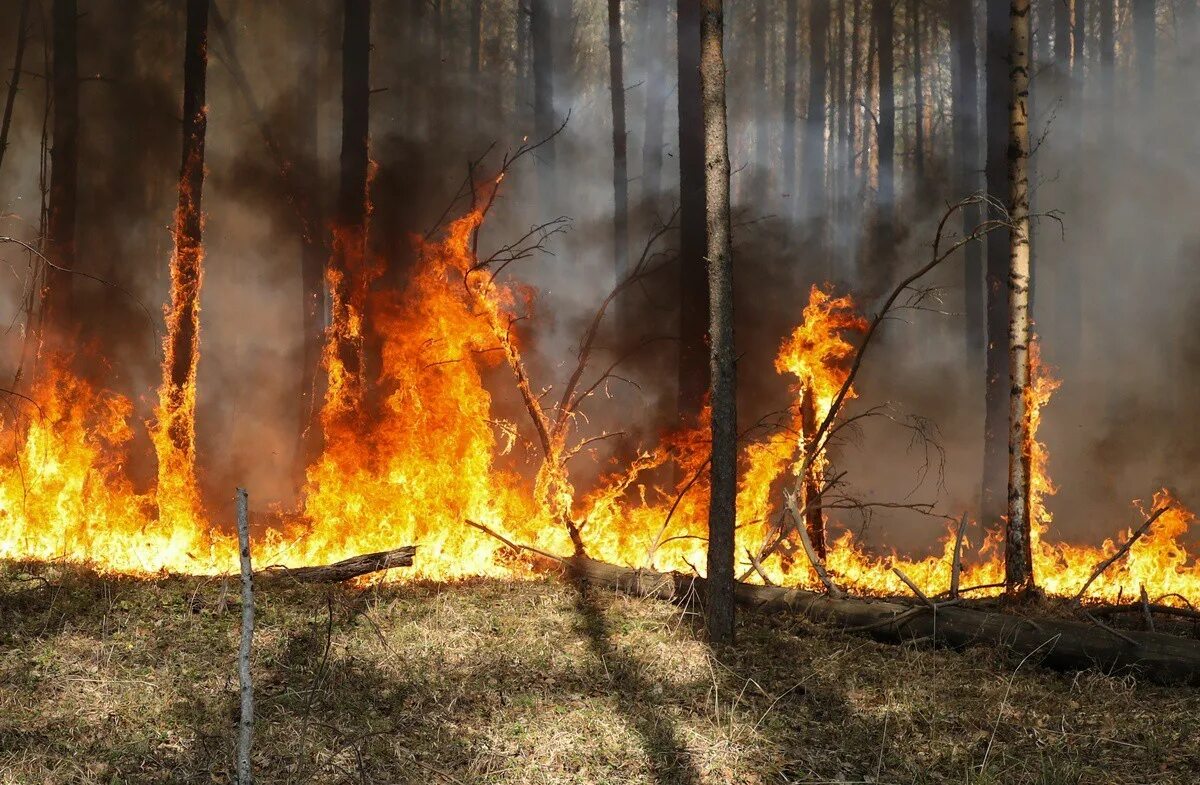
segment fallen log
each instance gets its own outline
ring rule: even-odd
[[[400,567],[412,566],[417,546],[404,546],[396,549],[355,556],[329,565],[312,566],[293,568],[278,566],[269,567],[255,573],[255,578],[274,579],[286,579],[301,583],[338,583],[375,572]]]
[[[835,628],[866,634],[879,641],[890,643],[924,640],[957,650],[976,645],[1005,646],[1019,657],[1040,651],[1043,665],[1061,670],[1079,670],[1095,667],[1107,673],[1135,673],[1156,682],[1200,685],[1200,642],[1166,634],[1130,631],[1119,638],[1091,624],[1060,618],[1033,619],[1011,613],[952,605],[913,605],[896,601],[828,595],[801,589],[754,585],[738,582],[735,586],[736,601],[743,606],[769,612],[790,611]],[[705,597],[705,580],[701,577],[620,567],[584,557],[563,558],[562,565],[570,579],[643,597],[651,597],[683,603]]]

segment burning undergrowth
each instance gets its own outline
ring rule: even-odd
[[[435,579],[528,574],[527,558],[467,521],[543,551],[564,555],[581,552],[611,563],[688,571],[704,563],[707,516],[707,421],[666,434],[587,487],[576,487],[571,466],[584,460],[589,446],[614,435],[592,429],[585,411],[605,405],[604,387],[611,373],[588,363],[594,325],[579,343],[580,363],[567,381],[546,386],[525,367],[521,348],[534,337],[524,326],[535,305],[533,291],[497,271],[496,257],[481,259],[476,250],[484,207],[453,221],[440,238],[423,243],[414,273],[402,290],[377,291],[338,305],[324,361],[330,380],[320,418],[325,447],[307,468],[299,507],[274,511],[257,533],[257,550],[267,562],[306,566],[412,543],[421,547],[412,575]],[[69,357],[47,356],[27,402],[10,401],[0,439],[5,462],[0,472],[0,557],[89,561],[100,569],[124,572],[218,573],[236,569],[236,544],[203,508],[196,486],[194,459],[162,463],[156,486],[141,492],[127,476],[134,429],[131,401],[72,374]],[[861,503],[845,492],[831,432],[813,441],[819,423],[872,415],[868,407],[846,417],[838,399],[866,326],[851,299],[814,286],[797,328],[783,340],[774,365],[790,386],[794,403],[770,424],[743,433],[738,506],[739,575],[745,580],[810,585],[818,580],[802,549],[804,531],[840,585],[860,592],[904,592],[895,566],[933,595],[949,586],[956,531],[949,518],[942,553],[921,560],[868,553],[849,532],[823,543],[827,522]],[[1116,565],[1092,583],[1090,597],[1136,596],[1140,589],[1200,600],[1200,569],[1179,540],[1194,517],[1161,491],[1152,504],[1170,508]],[[1044,447],[1032,442],[1035,572],[1049,593],[1072,595],[1126,536],[1097,548],[1053,542],[1045,499],[1054,492]],[[378,379],[371,396],[362,396],[356,371],[333,346],[339,335],[361,338],[366,321],[380,338]],[[966,551],[962,586],[988,586],[1002,582],[1003,566],[998,540],[988,538]],[[1032,395],[1034,431],[1057,383],[1038,363]],[[497,401],[515,394],[527,415],[521,423],[502,418]],[[783,501],[789,493],[801,513],[797,522]]]

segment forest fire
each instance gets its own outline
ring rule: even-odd
[[[431,579],[528,575],[528,563],[497,539],[465,523],[469,519],[536,549],[568,556],[577,536],[590,556],[612,563],[686,572],[703,562],[707,515],[705,424],[672,434],[585,493],[574,488],[566,466],[588,437],[576,433],[575,418],[533,407],[542,463],[533,482],[503,463],[517,446],[519,426],[496,418],[485,369],[505,361],[515,372],[516,391],[528,402],[537,396],[522,362],[521,336],[512,326],[532,305],[532,295],[518,285],[498,282],[474,254],[472,238],[483,217],[477,210],[451,224],[444,239],[423,246],[420,266],[403,293],[379,293],[369,306],[383,340],[378,402],[368,411],[348,385],[330,384],[322,414],[327,447],[308,468],[299,510],[275,513],[255,544],[264,561],[302,567],[414,542],[422,549],[410,575]],[[125,473],[133,427],[130,402],[72,375],[64,358],[49,358],[31,397],[39,407],[36,416],[5,423],[4,453],[13,456],[0,475],[0,557],[87,561],[99,569],[124,572],[222,573],[236,568],[236,545],[223,526],[203,515],[195,485],[194,455],[157,445],[168,434],[157,423],[149,426],[161,455],[188,456],[188,460],[161,465],[155,490],[139,494]],[[781,428],[743,440],[737,512],[739,571],[745,581],[814,586],[812,566],[797,549],[781,498],[793,486],[827,492],[835,485],[823,444],[801,478],[811,423],[827,417],[865,325],[851,301],[814,286],[800,323],[779,349],[775,369],[790,379],[794,401]],[[1090,586],[1088,597],[1108,600],[1140,592],[1200,599],[1200,569],[1180,540],[1194,518],[1163,491],[1154,496],[1153,506],[1172,505],[1147,535]],[[921,559],[871,553],[847,531],[829,544],[825,563],[840,585],[867,594],[905,593],[896,566],[932,596],[948,589],[956,529],[949,525],[939,554]],[[1100,548],[1054,542],[1045,499],[1054,493],[1045,448],[1035,440],[1032,448],[1035,569],[1039,584],[1052,594],[1074,595],[1102,560],[1116,553],[1120,541],[1108,540]],[[963,585],[996,594],[1004,574],[999,540],[993,536],[963,558]],[[1034,432],[1057,384],[1035,356],[1035,382],[1031,394]],[[655,485],[649,478],[668,464],[676,465],[677,484]],[[835,523],[839,502],[825,499],[823,513]],[[342,308],[341,318],[356,320],[363,316]]]

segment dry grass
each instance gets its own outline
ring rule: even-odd
[[[260,783],[823,783],[851,782],[1076,785],[1099,783],[1193,783],[1200,768],[1199,693],[1142,685],[1092,672],[1069,676],[1043,671],[1032,661],[1020,667],[997,651],[946,652],[884,646],[783,617],[745,616],[736,652],[715,658],[698,640],[691,616],[672,605],[574,589],[558,582],[475,581],[452,585],[408,584],[355,589],[273,587],[260,593],[254,666],[259,704],[255,764]],[[175,578],[147,581],[93,575],[83,570],[0,564],[0,783],[230,782],[236,713],[237,583],[224,592],[221,579]],[[49,580],[24,580],[35,571]]]

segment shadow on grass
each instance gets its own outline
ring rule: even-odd
[[[654,700],[653,684],[645,679],[637,662],[613,644],[604,609],[596,600],[594,593],[600,590],[588,586],[585,581],[575,580],[580,626],[603,672],[596,674],[598,679],[608,678],[613,686],[613,697],[629,725],[640,737],[655,782],[661,785],[694,785],[701,780],[688,750],[679,740],[675,724],[661,703]]]

